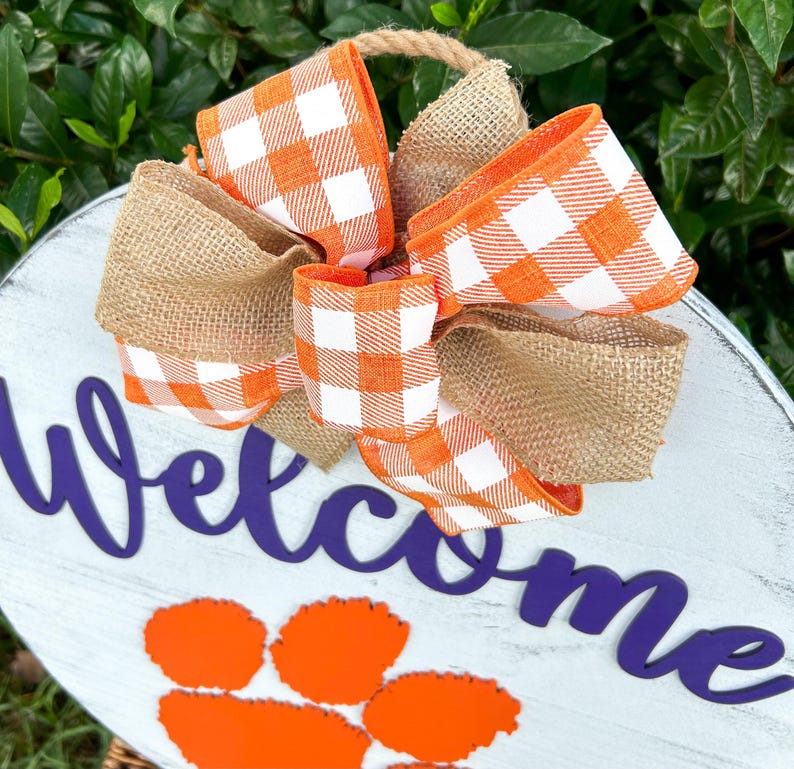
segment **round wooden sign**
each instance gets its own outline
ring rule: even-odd
[[[96,325],[93,311],[110,232],[125,190],[114,191],[58,228],[7,278],[0,293],[0,538],[0,605],[54,676],[108,727],[161,767],[421,766],[636,769],[790,767],[794,756],[794,598],[790,570],[794,552],[794,405],[732,325],[695,291],[657,317],[685,329],[691,338],[682,388],[650,481],[587,486],[584,512],[572,519],[552,519],[445,537],[415,503],[388,490],[367,471],[354,449],[326,475],[259,430],[218,431],[126,404],[113,338]]]

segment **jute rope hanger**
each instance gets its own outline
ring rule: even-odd
[[[430,30],[415,31],[417,30],[384,28],[373,32],[363,32],[351,39],[362,57],[366,58],[382,55],[399,54],[414,58],[425,57],[438,60],[457,70],[466,74],[477,68],[495,62],[474,50],[470,49],[458,40]]]

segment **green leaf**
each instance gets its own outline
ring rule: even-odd
[[[131,101],[127,106],[119,119],[117,147],[121,147],[128,140],[131,128],[134,122],[136,115],[136,101]]]
[[[708,65],[714,72],[720,74],[725,70],[728,48],[721,30],[709,29],[703,29],[698,23],[694,16],[690,16],[686,25],[686,33],[693,47],[702,61]]]
[[[72,4],[73,0],[39,0],[39,5],[53,22],[56,28],[60,29],[62,25],[67,12]]]
[[[280,58],[292,58],[316,49],[322,43],[309,28],[297,19],[289,16],[274,17],[273,23],[265,29],[260,28],[249,33],[248,37],[273,56]]]
[[[440,95],[461,79],[462,74],[456,70],[451,69],[445,64],[436,60],[424,59],[419,62],[415,69],[412,81],[415,104],[418,112],[422,111],[432,102],[438,99]]]
[[[83,163],[68,168],[62,179],[62,204],[67,211],[73,212],[86,203],[98,197],[108,191],[108,184],[103,174],[95,164]]]
[[[95,125],[100,132],[110,139],[111,147],[118,142],[118,126],[125,104],[124,82],[120,57],[117,49],[109,49],[100,59],[96,66],[91,94],[91,105],[95,120]]]
[[[445,2],[439,2],[431,5],[430,8],[433,18],[445,27],[459,27],[463,25],[463,21],[457,9],[449,3]]]
[[[155,25],[166,29],[172,37],[176,37],[174,25],[175,14],[178,7],[182,4],[183,0],[133,0],[135,6],[142,16],[150,22]]]
[[[57,45],[63,43],[69,44],[82,41],[106,43],[113,43],[122,36],[120,29],[114,26],[108,18],[90,13],[86,13],[71,9],[64,20],[61,32],[49,36],[50,41]]]
[[[73,93],[77,95],[86,102],[90,101],[91,90],[92,86],[92,80],[86,71],[75,66],[64,64],[58,64],[55,69],[56,85],[59,90]]]
[[[414,26],[419,29],[429,28],[433,27],[433,15],[430,8],[431,4],[430,0],[402,0],[401,9],[412,21]],[[340,2],[340,0],[326,0],[326,17],[330,19],[338,14],[329,13],[328,7],[331,2]],[[358,4],[357,0],[341,0],[341,2],[355,2]]]
[[[323,10],[324,0],[296,0],[295,6],[309,26],[315,27],[319,25]]]
[[[722,0],[704,0],[698,10],[700,21],[704,28],[720,28],[724,27],[730,22],[731,16],[731,8]]]
[[[746,131],[741,140],[730,147],[725,151],[723,177],[726,184],[738,201],[742,203],[749,203],[754,199],[763,184],[768,168],[772,165],[769,161],[775,131],[766,130],[756,140]]]
[[[606,35],[619,34],[633,26],[635,22],[634,13],[635,0],[614,0],[610,2],[603,2],[598,4],[598,9],[594,17],[589,17],[590,24],[601,33]],[[578,13],[576,8],[568,6],[567,12],[579,18],[584,18],[583,13]]]
[[[90,100],[92,81],[89,75],[83,70],[72,65],[58,64],[55,69],[56,89],[50,91],[49,95],[56,104],[61,114],[67,117],[88,121],[93,120],[93,114],[90,105]]]
[[[0,275],[11,269],[18,259],[20,254],[20,250],[16,245],[10,234],[0,234]]]
[[[337,17],[327,26],[319,31],[323,37],[333,40],[337,40],[354,36],[362,31],[371,31],[384,26],[407,28],[412,26],[410,18],[403,12],[385,5],[370,3],[357,7]]]
[[[775,199],[789,216],[794,216],[794,177],[788,174],[779,174],[776,180],[774,189]]]
[[[215,70],[205,63],[200,62],[185,69],[172,80],[164,88],[156,89],[153,98],[153,106],[157,115],[167,119],[172,119],[195,113],[201,107],[206,105],[211,95],[219,83],[219,79]]]
[[[794,366],[794,329],[790,326],[770,313],[765,330],[765,334],[768,344],[761,345],[761,349],[765,355],[770,356],[781,368],[789,368]]]
[[[34,226],[36,207],[42,185],[46,182],[50,175],[44,167],[37,163],[29,163],[24,168],[15,181],[5,201],[9,209],[16,215],[25,231],[30,234]]]
[[[0,135],[13,146],[17,144],[27,107],[27,96],[28,74],[20,44],[11,26],[4,26],[0,32]]]
[[[722,200],[711,203],[703,208],[700,213],[706,223],[707,231],[712,231],[722,227],[731,228],[746,225],[757,225],[764,222],[778,219],[782,211],[782,207],[776,200],[764,195],[757,195],[750,204],[742,204],[734,200]]]
[[[398,103],[397,105],[399,117],[404,129],[418,116],[418,107],[415,98],[412,81],[401,85],[398,92]]]
[[[58,52],[56,47],[51,42],[44,40],[38,40],[32,51],[26,58],[27,69],[29,73],[36,73],[45,71],[55,66],[58,60]]]
[[[511,13],[493,18],[472,29],[467,38],[467,44],[480,50],[490,57],[505,60],[521,75],[538,75],[558,70],[583,60],[611,44],[611,40],[598,34],[571,17],[560,13],[544,11],[535,11],[526,13]]]
[[[729,319],[745,338],[749,342],[753,345],[752,331],[745,317],[738,312],[734,311],[728,314]]]
[[[219,26],[215,24],[202,13],[198,12],[191,12],[182,17],[176,24],[177,39],[200,52],[206,52],[210,45],[223,36],[224,32]]]
[[[51,177],[44,182],[40,190],[37,202],[32,233],[32,238],[36,237],[46,223],[51,211],[60,202],[62,194],[62,188],[60,179],[66,168],[61,168]]]
[[[56,89],[49,92],[49,96],[54,101],[57,106],[59,113],[66,118],[75,118],[86,121],[93,119],[93,114],[89,104],[81,99],[78,95],[72,92],[62,91]]]
[[[366,4],[367,0],[327,0],[324,4],[324,10],[325,18],[329,21],[359,6]],[[417,0],[424,5],[426,9],[429,8],[429,3],[425,0]]]
[[[770,72],[776,71],[781,48],[794,20],[794,13],[791,0],[733,0],[733,7],[737,17],[747,32],[754,47],[760,55]]]
[[[6,14],[4,20],[4,24],[13,28],[16,33],[22,49],[25,53],[29,53],[33,48],[35,41],[35,30],[34,25],[31,19],[27,14],[17,10],[13,10]]]
[[[182,148],[189,144],[196,144],[196,136],[184,126],[178,123],[164,122],[158,122],[151,123],[151,136],[155,147],[159,154],[165,159],[172,162],[179,162],[182,158]]]
[[[235,64],[237,58],[238,46],[237,40],[230,36],[215,39],[209,49],[208,58],[210,63],[214,68],[222,80],[228,81]]]
[[[670,222],[674,230],[687,251],[692,252],[696,249],[706,232],[706,224],[703,218],[698,214],[694,212],[686,210],[682,210],[677,213],[674,212],[670,217]]]
[[[624,147],[625,152],[641,176],[645,177],[645,173],[642,159],[631,144],[626,144]]]
[[[151,149],[141,143],[140,147],[136,146],[130,150],[120,154],[117,158],[114,167],[114,179],[120,182],[127,182],[134,172],[137,165],[151,159]]]
[[[704,63],[712,72],[719,73],[724,71],[727,48],[720,32],[703,28],[696,17],[690,14],[673,14],[663,17],[656,22],[655,27],[665,45],[673,51],[677,67],[693,78],[699,77],[703,72]]]
[[[482,23],[483,19],[490,14],[491,11],[501,4],[502,0],[458,0],[457,4],[461,15],[465,19],[461,35],[466,36],[475,27]],[[532,1],[528,3],[524,2],[521,7],[514,9],[520,11],[534,10]],[[509,12],[513,8],[506,8],[504,12]]]
[[[744,130],[744,123],[733,105],[728,86],[727,77],[707,76],[695,83],[687,92],[684,102],[684,114],[675,120],[670,129],[667,145],[659,157],[664,158],[675,155],[681,158],[702,158],[720,154],[737,139]]]
[[[582,62],[557,72],[549,73],[538,78],[538,90],[542,105],[548,114],[558,114],[572,107],[589,103],[603,103],[606,97],[607,87],[607,61],[605,55],[596,55]]]
[[[794,31],[790,31],[785,40],[781,49],[780,56],[780,61],[787,61],[794,58]]]
[[[256,27],[260,28],[265,25],[276,16],[288,16],[294,9],[293,3],[289,0],[234,0],[229,10],[230,17],[241,27]]]
[[[54,102],[46,93],[33,84],[28,84],[27,98],[28,104],[24,120],[20,132],[20,144],[26,149],[64,159],[68,157],[69,144],[65,127]]]
[[[782,253],[785,271],[789,281],[794,286],[794,249],[782,249]]]
[[[112,149],[116,146],[110,141],[101,136],[93,126],[86,122],[78,119],[66,119],[65,123],[76,136],[90,145],[106,149]]]
[[[22,242],[24,248],[29,244],[29,237],[23,228],[21,223],[17,217],[7,206],[0,204],[0,225],[19,238]]]
[[[772,80],[761,59],[752,48],[738,42],[730,48],[727,60],[730,92],[733,103],[752,135],[757,138],[763,129],[772,109],[774,101],[774,86]]]
[[[148,53],[142,44],[132,35],[126,35],[116,50],[119,60],[126,98],[134,100],[140,113],[145,113],[148,109],[150,103],[153,78],[153,67]]]
[[[259,67],[248,74],[242,84],[241,88],[249,88],[287,69],[284,63],[276,62]]]
[[[658,140],[660,159],[660,166],[665,187],[672,200],[675,210],[680,204],[690,171],[690,164],[689,160],[678,158],[673,154],[665,155],[666,151],[670,143],[671,130],[674,123],[683,116],[683,112],[664,101],[660,118]]]
[[[778,166],[784,170],[787,174],[794,175],[794,141],[790,140],[785,140],[779,148],[775,161]]]

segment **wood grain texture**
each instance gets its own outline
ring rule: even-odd
[[[475,769],[788,769],[794,761],[794,692],[747,705],[727,706],[706,702],[689,693],[674,674],[651,681],[628,676],[615,662],[615,647],[641,602],[623,610],[601,636],[584,635],[567,624],[573,601],[566,601],[546,628],[531,627],[517,617],[522,584],[495,579],[470,595],[446,596],[421,586],[402,561],[382,573],[362,574],[343,569],[320,550],[302,564],[284,564],[259,551],[243,525],[215,538],[196,534],[175,521],[159,488],[145,490],[145,535],[140,553],[127,560],[113,559],[94,547],[68,509],[49,517],[32,512],[19,498],[4,472],[0,476],[0,604],[20,633],[59,681],[115,733],[166,769],[186,765],[157,719],[158,699],[173,687],[144,651],[142,632],[155,609],[199,596],[231,598],[250,608],[267,626],[270,639],[301,605],[332,596],[371,596],[411,623],[410,639],[388,676],[416,670],[465,671],[497,681],[522,703],[518,729],[460,762]],[[716,687],[739,686],[794,672],[794,406],[757,356],[721,314],[695,291],[682,302],[655,315],[691,334],[682,391],[648,482],[586,486],[584,512],[574,519],[542,521],[504,528],[503,568],[530,566],[547,547],[566,550],[582,565],[606,565],[624,578],[661,568],[679,575],[689,586],[689,604],[656,653],[663,653],[699,629],[751,624],[777,633],[788,646],[787,658],[765,671],[717,671]],[[110,529],[122,536],[127,503],[122,485],[96,458],[84,438],[75,412],[74,389],[88,375],[106,380],[122,398],[113,339],[95,325],[93,308],[110,233],[124,190],[111,192],[50,234],[8,278],[0,292],[0,375],[7,380],[22,440],[37,479],[47,489],[51,467],[44,432],[55,423],[70,428],[89,486]],[[231,508],[238,492],[236,470],[242,434],[221,432],[124,405],[143,473],[153,478],[180,452],[201,448],[221,458],[226,472],[220,488],[201,502],[207,516],[219,521]],[[307,535],[321,502],[342,485],[359,484],[382,488],[352,451],[327,475],[312,466],[273,496],[284,538],[294,545]],[[395,518],[375,519],[363,508],[351,514],[348,539],[361,559],[382,552],[409,524],[419,505],[401,497]],[[280,681],[267,654],[265,665],[241,694],[301,702],[300,697]],[[364,758],[369,769],[408,759],[374,743]],[[467,572],[451,552],[444,551],[440,568],[449,579]],[[354,723],[360,723],[361,706],[340,708]],[[285,464],[291,452],[279,446],[278,462]],[[465,539],[475,548],[482,535],[466,534]]]

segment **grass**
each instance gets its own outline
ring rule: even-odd
[[[100,769],[111,735],[87,714],[46,674],[39,684],[27,684],[15,679],[11,674],[10,668],[16,652],[24,647],[3,615],[0,613],[0,769]]]

